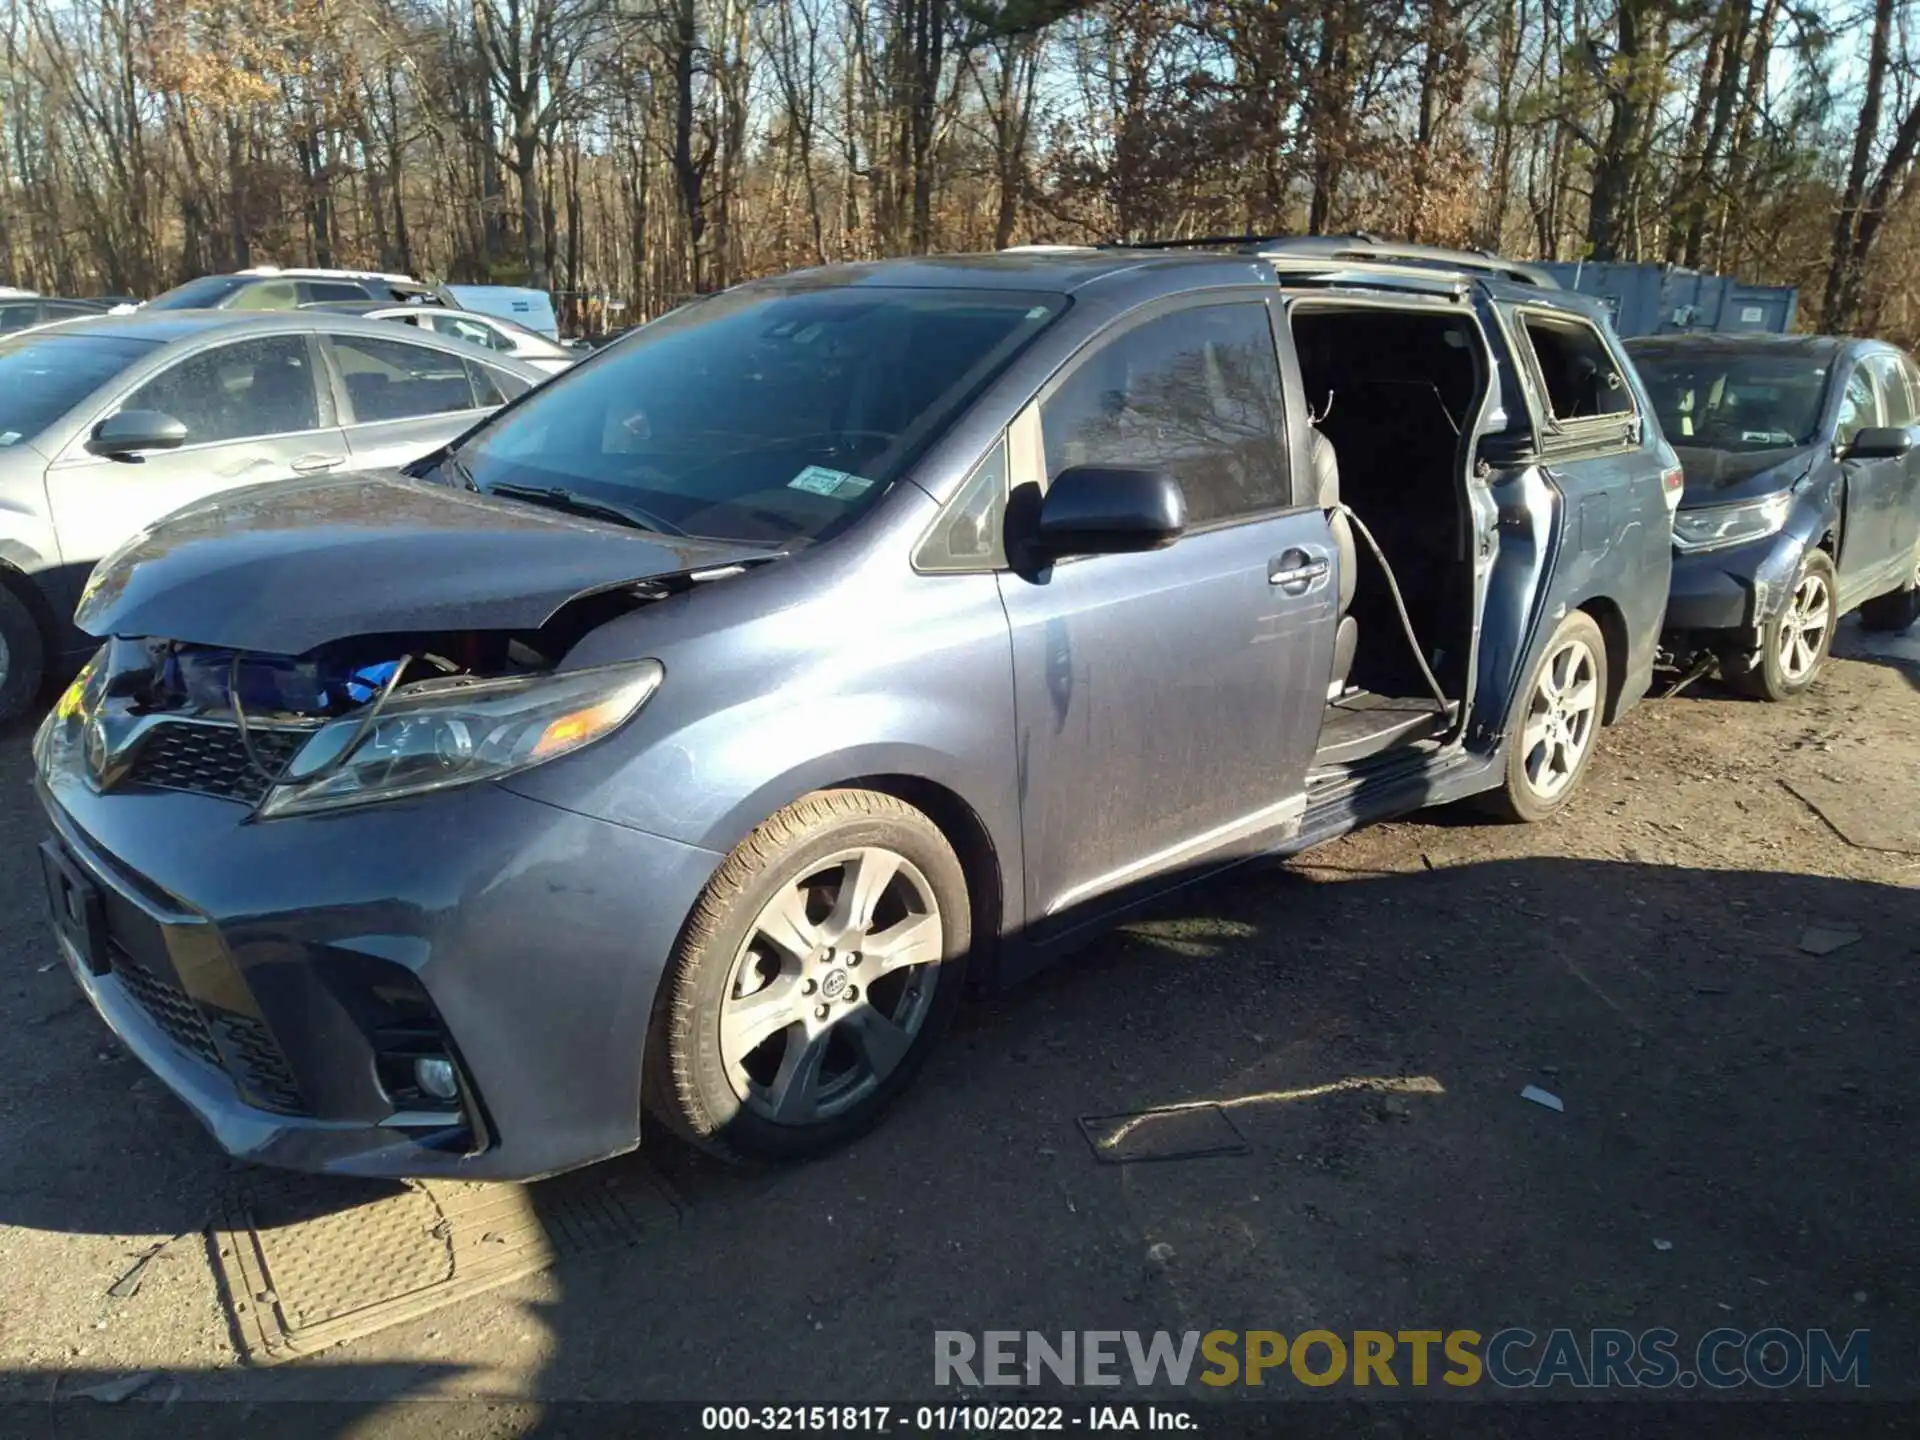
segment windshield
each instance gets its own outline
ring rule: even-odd
[[[1637,353],[1633,359],[1669,441],[1674,445],[1731,451],[1794,447],[1811,443],[1816,436],[1829,373],[1828,366],[1812,356],[1697,352],[1668,354]]]
[[[1063,297],[1001,291],[862,288],[757,289],[725,294],[687,306],[630,335],[617,347],[539,389],[460,448],[455,458],[477,487],[558,490],[697,536],[781,545],[823,540],[869,508],[968,403],[1061,309]]]
[[[223,300],[248,283],[247,277],[227,275],[203,277],[183,284],[163,293],[147,303],[149,310],[216,308]]]
[[[0,341],[0,449],[33,439],[80,401],[152,349],[151,343],[122,337],[56,332],[30,333]]]

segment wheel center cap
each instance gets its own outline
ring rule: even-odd
[[[845,991],[849,982],[846,971],[842,969],[834,969],[825,976],[821,983],[820,992],[827,1001],[837,1000]]]

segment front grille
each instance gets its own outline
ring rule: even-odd
[[[125,989],[140,1005],[167,1036],[183,1049],[217,1067],[223,1064],[205,1016],[182,989],[135,962],[116,946],[113,955],[114,973]]]
[[[175,722],[156,726],[140,743],[126,778],[131,783],[255,804],[263,798],[271,783],[251,761],[236,726],[222,724]],[[267,771],[277,775],[306,741],[312,731],[250,727],[249,734],[255,756]]]
[[[253,1100],[264,1107],[287,1114],[305,1114],[306,1110],[304,1099],[280,1049],[259,1019],[221,1011],[216,1020],[241,1071],[241,1085]]]
[[[253,1017],[214,1009],[212,1019],[177,985],[139,964],[115,943],[112,947],[113,971],[126,991],[173,1042],[192,1055],[230,1074],[234,1071],[249,1099],[264,1108],[291,1115],[308,1114],[305,1101],[282,1053],[263,1023]],[[215,1040],[216,1025],[235,1063],[230,1067]]]

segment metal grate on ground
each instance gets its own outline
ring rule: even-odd
[[[210,1232],[210,1254],[233,1335],[245,1360],[268,1365],[313,1352],[419,1317],[574,1257],[633,1247],[677,1227],[683,1207],[667,1185],[644,1162],[628,1159],[532,1185],[432,1181],[397,1184],[305,1177],[275,1177],[230,1191]]]

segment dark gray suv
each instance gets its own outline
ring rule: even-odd
[[[1483,258],[1350,241],[1172,252],[1092,249],[833,267],[746,286],[675,311],[528,395],[405,475],[282,483],[178,514],[99,567],[77,619],[106,643],[36,737],[40,792],[54,833],[41,852],[63,953],[104,1018],[235,1153],[275,1164],[381,1175],[535,1176],[634,1147],[644,1107],[701,1145],[742,1158],[803,1155],[868,1125],[913,1076],[965,983],[1010,983],[1148,898],[1250,857],[1293,852],[1374,819],[1470,796],[1524,820],[1565,805],[1605,724],[1646,692],[1668,580],[1674,461],[1600,311],[1522,270]]]

